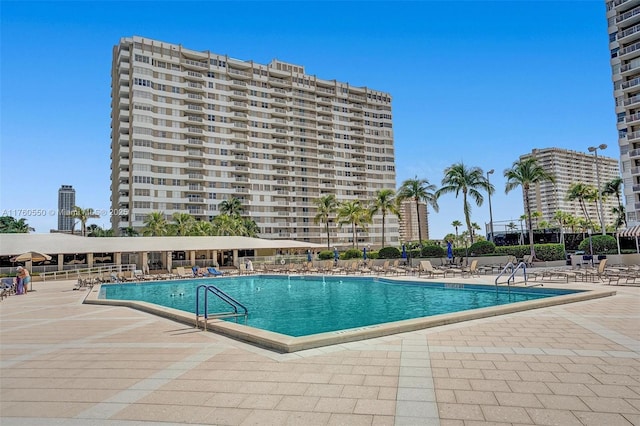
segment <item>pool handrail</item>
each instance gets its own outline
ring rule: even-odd
[[[527,282],[526,265],[524,262],[519,262],[518,265],[514,265],[512,262],[508,262],[500,273],[496,277],[495,282],[496,290],[497,292],[498,282],[499,278],[503,275],[510,269],[511,271],[506,283],[510,291],[510,285],[512,279],[515,282],[515,275],[519,269],[522,269],[525,283]]]
[[[196,289],[196,304],[195,308],[196,318],[195,324],[198,329],[198,320],[200,316],[199,309],[200,288],[204,288],[204,314],[203,312],[204,322],[203,328],[206,332],[207,326],[207,322],[209,315],[207,308],[208,306],[208,293],[210,292],[229,305],[233,308],[233,313],[224,313],[216,314],[216,316],[228,315],[237,316],[248,316],[248,309],[241,303],[214,285],[199,285]],[[244,313],[239,313],[238,308],[244,309]]]

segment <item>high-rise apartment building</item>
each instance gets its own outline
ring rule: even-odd
[[[610,52],[617,123],[621,170],[624,185],[625,207],[628,225],[640,225],[640,0],[612,0],[606,2]]]
[[[423,241],[429,239],[428,216],[427,205],[423,202],[419,202],[416,210],[416,200],[403,200],[399,210],[401,218],[399,224],[399,237],[402,242],[418,241],[421,233]],[[420,224],[418,224],[418,214],[420,218]]]
[[[58,231],[72,231],[73,229],[74,219],[70,215],[71,210],[75,205],[75,189],[70,185],[61,185],[58,191]]]
[[[316,212],[314,200],[325,194],[335,194],[338,200],[373,200],[376,191],[383,188],[395,189],[395,173],[391,97],[388,93],[305,74],[304,67],[275,60],[267,65],[235,59],[208,51],[188,50],[183,46],[137,37],[123,38],[113,50],[112,79],[112,141],[111,200],[113,210],[123,213],[112,217],[113,229],[141,228],[148,213],[160,211],[169,216],[177,212],[188,212],[201,221],[217,216],[219,202],[232,197],[240,199],[246,211],[259,226],[261,237],[294,239],[318,243],[327,241],[322,223],[313,223]],[[357,237],[361,243],[380,244],[382,223],[380,217]],[[352,241],[351,229],[332,226],[332,239],[347,245]],[[386,240],[398,242],[397,221],[387,217]]]
[[[601,190],[605,183],[610,182],[614,179],[620,177],[619,164],[617,159],[598,155],[598,173],[596,173],[595,155],[558,148],[546,148],[544,149],[533,149],[531,153],[520,156],[520,160],[532,157],[536,158],[538,165],[555,177],[555,182],[540,182],[530,187],[529,195],[531,211],[542,213],[537,222],[545,221],[551,224],[558,224],[554,217],[556,211],[561,211],[579,218],[585,218],[582,208],[577,200],[571,201],[567,200],[569,189],[573,183],[581,183],[597,187],[597,177],[599,173]],[[618,206],[618,201],[615,196],[602,197],[605,227],[615,223],[616,216],[611,209]],[[600,216],[598,204],[594,202],[587,202],[585,206],[590,220],[595,224],[600,225]],[[523,213],[525,212],[526,206],[523,193]]]

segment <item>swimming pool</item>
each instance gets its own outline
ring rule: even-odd
[[[212,283],[247,307],[249,313],[246,319],[228,318],[224,320],[239,322],[259,329],[294,337],[298,337],[375,326],[382,324],[497,306],[519,302],[525,302],[574,293],[580,290],[537,288],[508,288],[482,285],[430,283],[383,279],[372,277],[270,276],[252,276],[202,280],[204,279],[101,286],[99,298],[111,300],[136,300],[195,314],[197,286]],[[216,297],[209,297],[208,312],[224,312],[230,309]],[[200,313],[204,311],[201,292],[200,303]]]

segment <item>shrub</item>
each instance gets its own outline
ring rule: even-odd
[[[559,244],[535,244],[534,249],[536,253],[536,259],[544,261],[548,261],[565,260],[565,250],[563,245]],[[530,245],[520,245],[518,246],[500,246],[496,247],[495,252],[504,255],[512,255],[519,259],[523,258],[525,256],[530,255]]]
[[[421,257],[421,252],[419,248],[414,249],[408,250],[407,249],[407,253],[410,258],[417,258]]]
[[[399,249],[395,247],[384,247],[378,251],[378,257],[381,259],[396,259],[401,257],[401,253]]]
[[[334,259],[334,252],[331,250],[324,250],[318,253],[318,258],[321,260],[330,260]]]
[[[616,240],[613,236],[607,235],[592,235],[591,240],[591,245],[593,248],[593,254],[612,254],[617,253],[617,244]],[[579,244],[578,249],[590,253],[590,243],[589,238],[586,238]]]
[[[361,258],[363,257],[363,253],[361,250],[357,249],[347,249],[340,257],[341,259],[345,260],[352,259]]]
[[[421,253],[423,257],[429,257],[433,258],[442,257],[446,256],[446,250],[442,247],[438,245],[425,245],[422,249]]]
[[[469,252],[471,255],[478,256],[480,255],[494,253],[496,247],[494,243],[490,241],[477,241],[469,247]]]
[[[376,251],[367,251],[367,258],[370,259],[378,259],[379,257],[378,252]]]

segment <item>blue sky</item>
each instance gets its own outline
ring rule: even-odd
[[[110,209],[110,75],[112,47],[123,37],[137,35],[265,64],[275,58],[304,66],[306,73],[388,92],[392,95],[396,156],[397,184],[416,175],[440,186],[444,168],[457,162],[497,171],[490,177],[497,190],[492,199],[494,221],[516,219],[524,212],[519,189],[505,196],[503,171],[521,156],[535,148],[557,147],[586,152],[587,147],[604,143],[610,146],[602,155],[618,158],[604,1],[469,1],[239,2],[159,2],[1,1],[0,138],[0,213],[16,216],[15,209],[43,211],[45,216],[26,216],[28,223],[41,233],[57,227],[57,218],[47,212],[57,208],[57,189],[64,183],[76,188],[76,204],[84,208]],[[440,212],[430,215],[430,237],[439,238],[453,231],[452,220],[464,221],[461,198],[446,194],[439,200]],[[482,226],[490,220],[487,200],[481,207],[472,206],[472,220]],[[109,228],[108,216],[90,222]]]

